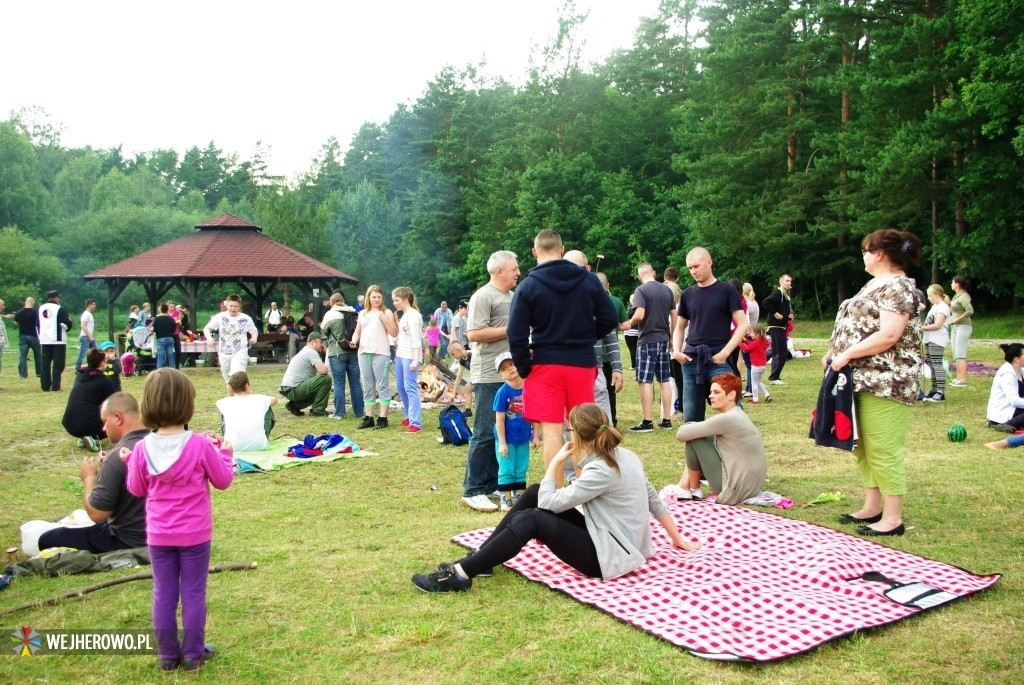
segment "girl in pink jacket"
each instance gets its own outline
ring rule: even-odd
[[[166,366],[146,377],[141,403],[141,421],[153,432],[137,443],[130,456],[125,449],[120,456],[127,459],[127,488],[133,495],[146,498],[147,541],[152,564],[153,588],[152,618],[162,671],[172,671],[180,666],[191,674],[213,655],[213,648],[205,644],[206,590],[212,538],[212,516],[209,483],[221,490],[227,489],[233,478],[232,449],[226,442],[219,450],[210,439],[187,430],[185,426],[193,417],[196,391],[190,379],[180,371]],[[177,611],[180,596],[183,631],[181,643],[178,638]]]

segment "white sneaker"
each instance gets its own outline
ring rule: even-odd
[[[698,501],[704,499],[703,491],[699,488],[691,488],[689,491],[691,499]]]
[[[775,379],[777,380],[773,380],[769,381],[770,384],[775,385],[785,385],[784,381],[780,379]]]
[[[462,497],[461,500],[464,504],[477,511],[486,512],[498,511],[499,507],[489,499],[487,495],[480,494],[469,497]]]
[[[690,501],[690,495],[689,490],[683,488],[677,484],[671,484],[664,487],[659,494],[663,501],[667,500],[686,501]]]

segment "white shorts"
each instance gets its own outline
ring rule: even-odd
[[[231,375],[238,372],[246,372],[249,359],[248,348],[243,348],[234,353],[220,353],[218,354],[221,373],[226,383],[228,382]]]

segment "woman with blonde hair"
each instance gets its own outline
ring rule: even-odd
[[[931,284],[927,290],[927,296],[932,305],[921,328],[923,335],[923,342],[928,365],[931,370],[932,382],[932,390],[923,397],[924,401],[941,402],[945,400],[946,381],[943,363],[945,350],[949,342],[949,323],[951,312],[949,307],[945,300],[944,290],[940,284]]]
[[[742,296],[743,300],[746,304],[746,313],[748,320],[748,327],[757,324],[760,316],[760,306],[756,299],[756,295],[753,286],[749,283],[742,283]],[[752,385],[751,381],[752,365],[749,352],[740,351],[747,371],[743,397],[752,397]]]
[[[391,362],[389,336],[396,336],[398,332],[398,322],[394,312],[385,307],[383,290],[379,285],[369,285],[364,296],[364,308],[359,312],[356,330],[352,341],[357,344],[359,369],[365,414],[357,429],[365,429],[374,427],[379,430],[389,427],[387,418],[391,395],[388,378],[389,368]],[[374,404],[379,406],[378,417],[374,425]]]
[[[417,433],[422,430],[421,419],[421,402],[417,378],[419,370],[422,366],[424,358],[423,331],[423,318],[416,305],[414,292],[409,288],[403,286],[394,289],[392,293],[393,302],[396,310],[402,313],[398,326],[398,331],[395,357],[397,390],[403,405],[405,417],[402,423],[408,433]]]
[[[435,572],[414,575],[411,582],[423,592],[465,591],[472,587],[472,577],[490,575],[492,568],[512,559],[533,538],[548,546],[553,554],[585,576],[607,580],[618,577],[639,568],[655,553],[648,519],[653,515],[666,531],[674,547],[685,550],[700,549],[700,544],[681,537],[669,512],[648,480],[639,457],[634,453],[621,447],[622,434],[612,426],[604,411],[594,403],[585,403],[574,408],[569,417],[570,442],[563,445],[550,462],[543,482],[528,487],[480,548],[455,562],[440,564]],[[579,475],[566,488],[558,488],[569,460]]]

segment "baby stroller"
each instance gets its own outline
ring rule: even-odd
[[[121,357],[122,371],[125,376],[134,375],[142,375],[156,369],[156,357],[154,349],[155,339],[152,329],[146,326],[139,326],[131,330],[125,341],[126,351]]]

